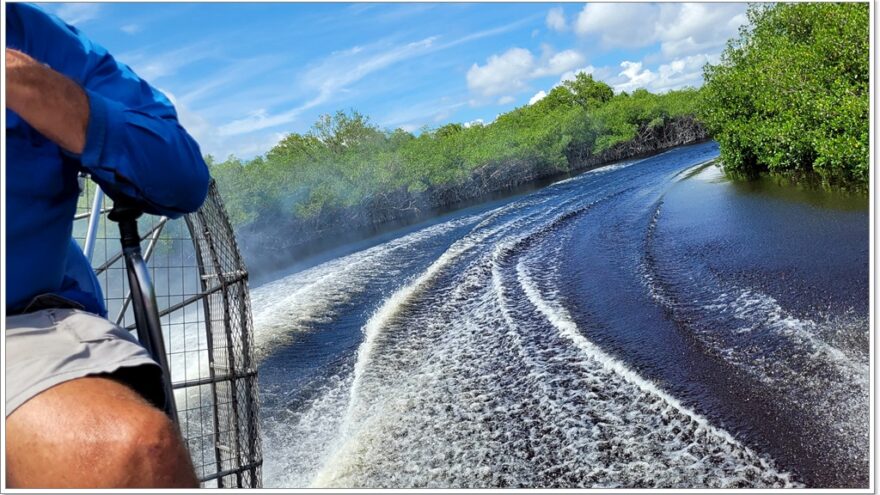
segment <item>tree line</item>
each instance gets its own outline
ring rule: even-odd
[[[588,159],[633,139],[646,130],[659,129],[676,119],[696,116],[697,89],[685,89],[657,95],[643,89],[615,94],[610,86],[580,72],[576,78],[554,88],[542,100],[501,115],[492,123],[467,125],[452,123],[434,129],[424,128],[416,134],[399,129],[382,129],[356,110],[323,116],[305,133],[290,133],[266,153],[246,162],[233,156],[221,162],[206,157],[234,223],[240,225],[280,216],[313,217],[328,209],[350,208],[392,194],[402,192],[412,195],[467,181],[474,172],[488,167],[503,175],[506,166],[527,164],[534,177],[569,171]]]

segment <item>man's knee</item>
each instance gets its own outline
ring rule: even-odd
[[[193,474],[190,460],[176,427],[161,411],[151,408],[141,408],[137,414],[120,421],[118,435],[119,444],[116,449],[108,448],[105,452],[115,452],[110,460],[115,465],[114,471],[123,475],[120,486],[137,487],[198,487],[198,483]]]
[[[88,377],[63,383],[36,396],[7,417],[7,480],[11,486],[40,488],[59,487],[81,488],[90,487],[197,487],[197,483],[188,454],[174,425],[161,411],[150,405],[131,389],[110,378]]]

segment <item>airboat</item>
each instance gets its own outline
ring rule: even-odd
[[[260,488],[262,459],[259,431],[257,375],[252,349],[253,327],[247,281],[248,274],[216,185],[212,180],[206,201],[198,211],[178,219],[143,214],[127,205],[115,204],[88,177],[80,177],[81,195],[74,223],[74,236],[98,276],[110,320],[136,334],[141,342],[166,369],[166,411],[178,424],[202,486],[214,488]]]

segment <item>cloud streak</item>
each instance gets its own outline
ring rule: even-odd
[[[421,40],[379,51],[372,48],[357,47],[341,52],[335,53],[307,71],[301,79],[301,85],[317,94],[300,105],[283,112],[271,114],[264,109],[256,110],[246,117],[233,121],[218,128],[219,135],[228,136],[248,133],[292,122],[304,111],[329,101],[342,92],[350,85],[371,74],[395,64],[427,52],[434,43],[437,37],[430,37]]]
[[[141,26],[137,24],[127,24],[120,27],[120,30],[126,33],[127,34],[132,35],[136,34],[142,30]]]
[[[244,118],[234,120],[219,127],[217,132],[224,137],[250,133],[294,122],[304,111],[335,100],[349,92],[350,87],[368,76],[407,60],[434,53],[477,40],[506,33],[536,19],[536,15],[512,23],[481,31],[445,42],[438,35],[403,44],[388,46],[388,42],[380,42],[367,46],[355,46],[347,50],[334,53],[309,69],[299,79],[298,83],[304,90],[313,93],[312,97],[299,105],[279,113],[271,113],[265,109],[256,109]]]
[[[122,62],[127,64],[142,78],[151,82],[174,75],[181,69],[198,61],[218,57],[219,52],[212,42],[205,40],[181,47],[166,51],[156,55],[148,54],[148,48],[119,54],[115,57]]]
[[[51,4],[43,4],[44,9],[47,6],[50,11],[54,11],[55,14],[69,24],[74,25],[79,25],[84,24],[99,17],[102,8],[102,4],[90,3],[66,3],[58,6]]]

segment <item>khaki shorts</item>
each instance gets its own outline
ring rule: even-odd
[[[164,404],[164,394],[161,382],[161,369],[130,332],[96,315],[77,309],[45,309],[6,318],[6,360],[6,417],[33,397],[50,388],[63,382],[91,375],[109,375],[126,383],[155,405]]]

